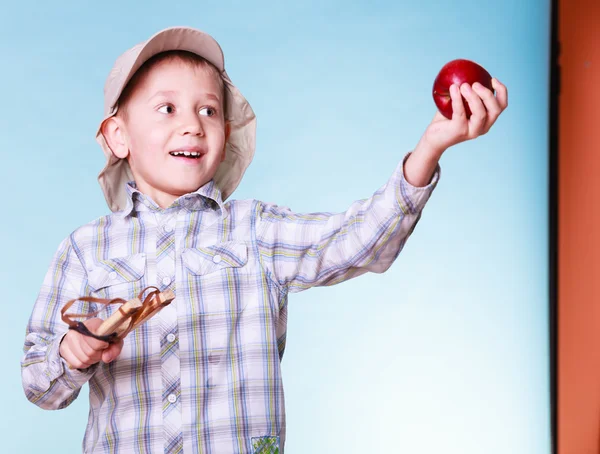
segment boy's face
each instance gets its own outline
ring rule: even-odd
[[[195,191],[213,178],[220,163],[225,159],[225,146],[229,131],[224,119],[223,107],[223,93],[216,74],[207,69],[172,59],[157,63],[135,86],[127,103],[125,115],[120,115],[107,121],[103,130],[115,155],[121,158],[127,158],[139,190],[152,198],[164,209],[180,196]]]

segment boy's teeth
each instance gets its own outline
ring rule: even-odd
[[[184,151],[175,151],[177,152],[172,152],[170,153],[174,156],[198,157],[200,156],[200,153],[196,152]]]

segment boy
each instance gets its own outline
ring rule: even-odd
[[[126,52],[118,59],[105,84],[105,117],[96,136],[108,160],[98,178],[112,213],[76,230],[61,243],[48,271],[28,325],[21,373],[27,398],[43,408],[57,409],[69,406],[87,381],[90,389],[90,415],[83,443],[84,453],[135,452],[271,453],[283,452],[285,437],[285,414],[280,362],[285,346],[288,294],[319,285],[332,285],[368,272],[383,272],[392,264],[415,226],[439,177],[438,160],[448,147],[486,133],[507,105],[507,89],[494,79],[497,96],[479,85],[451,88],[454,116],[448,121],[438,113],[414,150],[401,162],[386,185],[367,200],[356,202],[344,213],[302,215],[254,200],[224,202],[238,185],[254,154],[256,118],[250,106],[226,74],[221,49],[211,37],[195,29],[177,27],[164,30]],[[60,310],[67,301],[82,296],[131,299],[148,285],[175,291],[176,300],[121,341],[109,344],[70,329],[60,320]],[[71,312],[92,313],[98,309],[94,303],[78,302]],[[84,323],[93,333],[102,320],[92,317]],[[467,120],[460,93],[468,102],[473,115]]]

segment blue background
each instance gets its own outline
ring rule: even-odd
[[[542,454],[550,452],[549,348],[547,319],[548,101],[549,6],[548,0],[376,2],[307,1],[301,2],[184,1],[90,2],[63,1],[6,3],[0,15],[1,88],[0,183],[4,195],[1,219],[4,359],[0,387],[3,392],[0,432],[3,453],[78,453],[87,419],[87,388],[72,406],[58,413],[40,410],[24,398],[19,373],[25,325],[50,260],[60,241],[77,227],[108,212],[96,178],[105,160],[93,138],[102,114],[102,85],[117,55],[160,29],[175,25],[190,25],[212,33],[224,49],[228,73],[253,106],[258,118],[257,155],[234,197],[262,199],[291,207],[295,211],[342,211],[355,199],[367,197],[387,180],[397,163],[417,142],[436,111],[430,93],[433,80],[443,64],[454,58],[472,58],[508,86],[511,104],[488,135],[451,149],[442,157],[442,178],[414,233],[394,266],[384,275],[369,275],[334,287],[314,290],[290,297],[288,344],[282,367],[286,394],[288,430],[287,454],[361,452]]]

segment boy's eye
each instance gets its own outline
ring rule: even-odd
[[[173,113],[174,109],[173,106],[169,105],[164,105],[159,108],[158,111],[162,113],[169,114]]]
[[[209,116],[213,116],[216,114],[216,110],[214,108],[210,107],[204,107],[199,110],[200,115]]]

